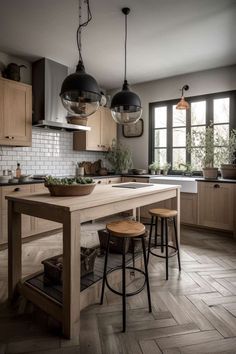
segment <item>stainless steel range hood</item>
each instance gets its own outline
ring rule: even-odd
[[[62,82],[68,74],[68,68],[63,65],[46,58],[43,58],[33,63],[32,68],[33,103],[33,125],[39,127],[48,127],[54,129],[64,129],[73,131],[80,130],[90,130],[90,127],[84,126],[82,125],[68,124],[66,118],[67,112],[61,102],[60,95],[59,97]]]

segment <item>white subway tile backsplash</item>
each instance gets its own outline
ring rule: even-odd
[[[52,174],[56,176],[65,175],[75,175],[75,163],[85,161],[94,161],[100,159],[102,159],[104,167],[106,165],[105,154],[101,152],[81,152],[73,151],[73,134],[68,132],[60,131],[55,131],[46,129],[36,128],[33,127],[32,132],[32,147],[12,147],[0,146],[0,176],[5,168],[15,170],[16,168],[17,162],[21,163],[22,173],[27,174]]]

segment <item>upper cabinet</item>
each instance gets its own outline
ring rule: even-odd
[[[100,107],[98,111],[96,111],[93,115],[89,117],[87,125],[91,127],[91,131],[79,131],[74,133],[73,140],[73,146],[74,150],[83,151],[107,151],[109,146],[112,144],[112,140],[117,138],[117,128],[116,124],[112,118],[111,113],[109,108],[105,107]]]
[[[32,89],[30,85],[25,84],[18,82],[1,78],[0,79],[0,145],[23,146],[31,146],[32,136]]]

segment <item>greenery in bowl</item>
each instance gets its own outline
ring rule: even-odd
[[[58,178],[50,176],[47,176],[45,179],[45,185],[48,186],[62,185],[64,186],[79,185],[84,184],[82,185],[90,184],[94,183],[94,180],[92,178],[86,177],[65,178]]]
[[[106,156],[106,158],[109,162],[114,170],[117,172],[122,172],[127,171],[128,173],[128,169],[132,168],[133,164],[132,159],[132,154],[130,148],[126,145],[116,141],[117,140],[113,139],[112,144]]]

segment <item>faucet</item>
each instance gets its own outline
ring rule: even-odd
[[[182,163],[179,163],[178,167],[180,168],[181,166],[185,167],[185,172],[184,170],[183,175],[190,176],[192,175],[192,171],[191,164],[187,163],[186,164]]]

